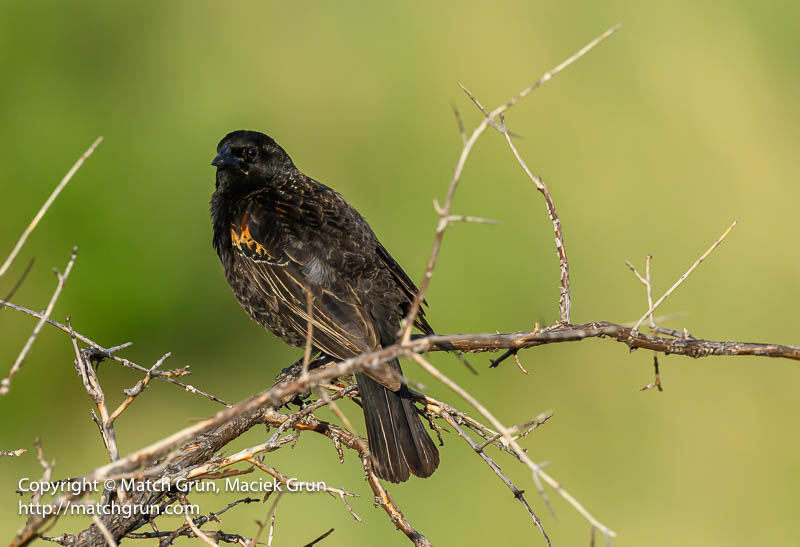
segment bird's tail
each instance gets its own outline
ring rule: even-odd
[[[395,393],[362,373],[355,373],[362,401],[373,469],[379,478],[396,483],[407,481],[410,472],[419,477],[428,477],[434,472],[439,463],[438,450],[423,425],[419,415],[413,404],[411,395],[405,383]],[[389,364],[401,373],[399,362],[395,359]]]

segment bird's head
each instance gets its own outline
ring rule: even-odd
[[[252,131],[239,130],[230,133],[221,140],[217,147],[217,154],[211,164],[217,168],[217,190],[233,186],[245,186],[250,187],[268,184],[275,176],[294,168],[292,161],[286,152],[271,138],[263,133]]]

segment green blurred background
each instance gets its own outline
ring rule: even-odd
[[[795,307],[800,291],[796,242],[800,135],[800,5],[796,2],[623,2],[365,3],[189,2],[5,2],[0,6],[0,155],[0,256],[4,257],[67,168],[99,134],[106,139],[59,198],[0,285],[3,296],[33,256],[37,263],[14,301],[41,310],[55,285],[51,267],[64,268],[72,245],[80,246],[78,261],[53,315],[106,346],[135,342],[124,355],[145,366],[171,350],[171,368],[191,364],[190,383],[236,402],[269,385],[275,373],[300,355],[247,319],[231,295],[212,247],[208,203],[215,177],[210,163],[218,140],[233,128],[261,129],[279,140],[302,170],[340,191],[358,208],[413,279],[421,278],[436,222],[432,198],[442,199],[461,145],[450,103],[458,105],[469,129],[481,120],[456,84],[463,81],[487,107],[504,101],[607,28],[622,22],[621,31],[507,114],[528,165],[549,184],[563,222],[572,276],[574,321],[635,321],[646,309],[643,287],[623,264],[627,258],[641,267],[652,252],[655,292],[661,294],[736,217],[743,220],[722,246],[659,311],[688,314],[663,324],[704,338],[798,344]],[[512,362],[488,371],[486,355],[471,357],[481,374],[473,377],[451,357],[433,356],[434,361],[511,425],[551,408],[555,418],[523,441],[534,460],[552,462],[548,470],[599,519],[620,534],[614,545],[797,545],[800,541],[797,512],[800,367],[790,361],[755,358],[661,359],[665,393],[637,391],[652,379],[652,356],[612,342],[593,340],[527,351],[520,355],[531,376],[523,376]],[[514,160],[500,135],[488,130],[468,160],[454,212],[500,219],[502,226],[456,225],[448,232],[428,298],[432,325],[442,333],[522,330],[558,319],[558,267],[543,201]],[[106,461],[99,435],[89,418],[90,402],[73,370],[70,341],[63,333],[45,328],[8,396],[0,399],[0,449],[30,448],[39,435],[58,478],[82,474]],[[430,480],[413,480],[390,490],[410,521],[436,545],[544,544],[525,512],[480,460],[452,433],[446,436],[441,468]],[[335,527],[323,545],[406,544],[372,500],[352,453],[341,466],[330,443],[304,434],[297,447],[267,458],[284,473],[357,491],[353,507],[365,521],[356,524],[339,502],[318,493],[283,496],[277,511],[276,545],[300,545]],[[123,455],[217,411],[216,404],[156,381],[118,421],[117,434]],[[590,525],[550,490],[558,519],[549,516],[523,467],[501,454],[499,464],[527,494],[556,545],[588,545]],[[31,450],[22,457],[0,459],[0,529],[8,540],[19,525],[17,479],[42,473]],[[4,376],[34,325],[33,319],[5,310],[0,313],[0,362]],[[141,375],[109,363],[99,368],[107,395],[116,403]],[[266,508],[242,505],[224,516],[223,530],[251,535]],[[405,371],[439,397],[472,411],[437,382],[407,362]],[[208,511],[221,508],[231,497],[196,497]],[[84,521],[62,520],[49,534],[79,530]],[[236,447],[261,443],[263,429],[243,437]],[[345,412],[361,428],[359,409],[345,404]]]

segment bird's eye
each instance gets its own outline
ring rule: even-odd
[[[247,147],[244,151],[244,158],[249,161],[252,161],[256,159],[257,155],[257,149],[254,147]]]

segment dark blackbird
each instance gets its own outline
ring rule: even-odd
[[[302,347],[306,344],[308,314],[307,289],[313,296],[313,348],[338,361],[393,344],[401,321],[418,289],[379,241],[366,221],[340,194],[300,172],[288,155],[272,138],[255,131],[235,131],[222,138],[212,165],[217,167],[216,188],[211,200],[214,245],[234,293],[250,317],[291,345]],[[402,372],[395,358],[383,370],[355,373],[362,401],[373,468],[378,476],[393,483],[408,480],[410,472],[419,477],[429,477],[439,464],[439,453],[423,425],[409,392],[396,373]],[[425,333],[434,333],[421,310],[414,325]]]

